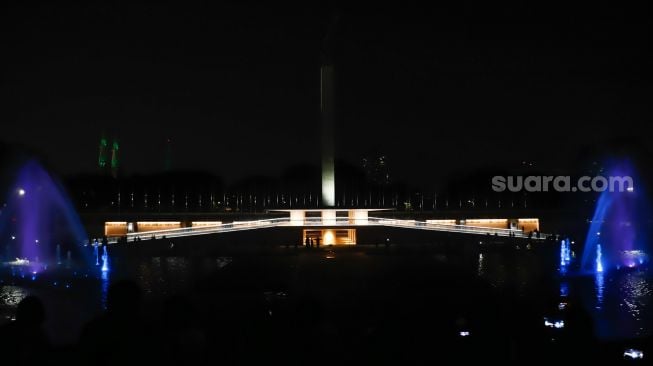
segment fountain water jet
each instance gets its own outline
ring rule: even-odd
[[[601,245],[599,244],[597,244],[596,249],[596,272],[600,273],[603,272],[602,256]]]
[[[94,249],[95,265],[98,266],[99,266],[99,253],[98,244],[96,240],[93,245]]]
[[[101,270],[103,271],[101,272],[107,272],[109,269],[108,262],[109,260],[107,251],[107,247],[106,244],[103,248],[102,262],[103,262]]]
[[[561,266],[565,266],[566,264],[565,258],[566,248],[566,243],[564,239],[562,241],[561,239],[560,257],[560,264]]]
[[[643,264],[647,259],[644,249],[646,245],[646,227],[645,223],[648,216],[648,204],[634,171],[630,163],[626,161],[613,162],[606,176],[611,177],[631,177],[633,185],[619,192],[617,184],[614,190],[606,189],[599,196],[587,234],[581,262],[581,270],[591,272],[601,272],[612,269],[624,267],[633,267]]]
[[[35,160],[30,160],[21,167],[16,174],[17,178],[7,200],[7,207],[0,223],[0,238],[6,238],[11,251],[18,258],[40,263],[44,267],[53,262],[61,263],[61,249],[72,251],[75,256],[81,259],[88,256],[88,251],[83,250],[83,243],[86,237],[86,233],[74,208],[63,189],[53,177]],[[60,243],[55,249],[55,243]]]

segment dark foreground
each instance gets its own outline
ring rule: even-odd
[[[0,329],[0,346],[3,363],[76,364],[329,364],[343,363],[378,364],[455,364],[481,361],[488,364],[501,363],[545,362],[558,363],[599,361],[603,364],[624,362],[623,349],[636,346],[648,355],[649,340],[601,342],[595,339],[592,319],[572,294],[561,300],[558,284],[551,272],[537,267],[536,262],[555,260],[555,252],[543,249],[502,253],[502,268],[481,268],[477,248],[452,250],[433,246],[328,248],[312,249],[287,247],[216,252],[210,257],[177,257],[163,244],[145,257],[142,253],[134,254],[127,248],[115,248],[110,281],[99,284],[91,280],[74,282],[78,293],[96,292],[89,304],[104,303],[108,310],[76,308],[73,301],[67,303],[80,314],[68,323],[77,341],[61,344],[42,328],[37,300],[20,307],[16,321],[9,322]],[[546,328],[543,323],[544,315],[565,321],[564,329]],[[61,289],[52,296],[75,297]],[[493,274],[503,279],[499,283],[486,279]],[[562,300],[568,305],[564,310],[556,310]],[[107,299],[101,288],[111,285]]]

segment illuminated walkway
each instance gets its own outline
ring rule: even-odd
[[[335,217],[330,219],[316,218],[304,218],[300,220],[293,220],[289,218],[279,218],[250,221],[240,221],[229,223],[221,223],[208,226],[180,228],[133,233],[127,233],[127,241],[132,242],[137,239],[144,240],[215,234],[238,231],[251,230],[279,227],[345,227],[352,228],[368,226],[376,226],[391,227],[466,234],[487,235],[506,237],[528,238],[529,234],[519,230],[480,227],[465,225],[443,224],[412,220],[406,220],[370,217],[360,220],[355,220],[345,217]],[[540,237],[532,236],[533,240],[544,240],[548,235],[540,233]],[[116,243],[118,238],[112,238],[109,242]]]

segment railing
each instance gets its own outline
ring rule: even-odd
[[[353,219],[354,224],[349,217],[338,217],[324,220],[320,217],[310,217],[297,221],[292,221],[288,218],[278,218],[248,221],[240,221],[228,223],[224,223],[208,226],[167,229],[127,234],[126,238],[129,243],[138,240],[143,240],[180,237],[211,234],[284,226],[354,226],[359,225],[396,227],[427,230],[484,235],[492,235],[506,237],[512,236],[522,238],[526,238],[530,235],[520,230],[481,227],[432,223],[421,221],[370,217],[366,219]],[[548,235],[540,233],[540,238],[533,235],[531,239],[545,239]],[[116,243],[119,238],[110,238],[109,243]]]
[[[137,240],[160,239],[164,237],[169,238],[210,234],[253,229],[274,227],[290,220],[287,218],[275,218],[270,219],[224,223],[208,226],[180,228],[151,231],[144,232],[130,233],[126,235],[128,242],[132,242]]]
[[[487,235],[487,234],[507,237],[511,236],[523,238],[527,238],[528,234],[520,230],[493,228],[479,227],[463,225],[453,225],[447,224],[427,223],[422,221],[410,220],[400,220],[380,218],[374,218],[370,217],[369,221],[380,225],[396,227],[415,228],[426,230],[444,231],[448,232],[465,233]],[[540,239],[546,238],[546,234],[540,234]],[[539,238],[533,237],[534,240]]]

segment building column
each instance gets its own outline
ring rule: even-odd
[[[324,225],[335,225],[336,223],[336,211],[334,210],[323,210],[321,211],[322,223]]]
[[[352,209],[348,211],[349,223],[355,225],[367,225],[368,223],[368,210],[360,210]]]
[[[305,211],[303,210],[291,210],[290,213],[290,225],[293,226],[303,226],[305,222]]]

